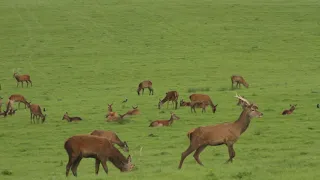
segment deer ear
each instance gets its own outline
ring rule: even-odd
[[[127,161],[130,162],[131,162],[132,159],[130,154],[127,158]]]

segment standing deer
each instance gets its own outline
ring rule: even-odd
[[[67,111],[62,118],[62,120],[67,120],[69,122],[73,122],[80,121],[83,119],[79,117],[71,117],[67,114],[69,113]]]
[[[8,99],[8,102],[6,104],[6,111],[4,111],[4,116],[5,118],[8,114],[9,113],[14,111],[13,107],[14,101],[15,100],[12,100]]]
[[[210,104],[206,101],[192,101],[190,105],[191,109],[191,112],[195,112],[196,113],[195,109],[198,108],[202,108],[202,113],[205,112],[206,112],[206,107]],[[217,105],[214,106],[217,107],[218,103]]]
[[[31,104],[30,107],[30,115],[31,123],[35,123],[34,117],[35,118],[36,116],[37,120],[37,123],[39,123],[39,120],[40,116],[43,124],[44,122],[46,117],[47,116],[43,114],[41,109],[39,105],[37,104]],[[45,108],[43,108],[44,113],[45,112]]]
[[[239,87],[240,89],[240,84],[243,84],[247,89],[249,86],[249,85],[242,76],[236,75],[232,75],[231,78],[231,83],[232,81],[231,87],[233,90],[233,84],[236,83],[236,88]]]
[[[191,102],[187,102],[182,99],[180,101],[180,106],[190,106],[191,104]]]
[[[140,82],[138,86],[137,91],[138,95],[140,95],[140,91],[142,90],[142,95],[143,95],[145,87],[146,88],[150,89],[149,90],[149,95],[153,94],[152,82],[150,80],[147,80]]]
[[[246,131],[249,126],[251,119],[256,117],[259,118],[263,116],[263,113],[259,112],[256,108],[252,108],[253,104],[248,104],[248,106],[243,110],[241,114],[237,120],[233,122],[223,123],[215,125],[205,126],[195,128],[189,131],[187,135],[190,141],[190,144],[186,151],[182,152],[180,163],[178,167],[180,170],[186,157],[194,151],[195,151],[193,156],[196,161],[199,165],[203,165],[199,158],[200,153],[208,146],[217,146],[225,144],[228,148],[229,158],[225,163],[232,162],[235,156],[235,152],[233,146],[244,132]]]
[[[93,135],[76,135],[69,138],[65,141],[64,148],[68,155],[69,160],[66,166],[66,177],[68,176],[70,169],[75,177],[77,177],[77,169],[82,158],[95,158],[95,173],[98,174],[99,170],[100,162],[106,174],[108,174],[108,168],[106,162],[109,161],[122,172],[127,172],[133,170],[135,165],[131,163],[131,158],[130,154],[127,158],[123,156],[119,150],[106,138]]]
[[[106,138],[111,141],[111,142],[116,144],[124,150],[122,151],[129,152],[129,148],[127,142],[125,141],[121,141],[117,134],[115,132],[111,131],[97,130],[95,130],[91,132],[90,135],[93,135]]]
[[[13,77],[16,79],[17,83],[17,88],[19,84],[20,81],[23,88],[23,82],[25,81],[27,84],[27,88],[28,86],[30,81],[32,87],[32,82],[30,78],[30,75],[27,74],[23,75],[18,75],[18,73],[16,72],[14,72]]]
[[[9,100],[13,100],[14,102],[18,102],[18,108],[20,108],[20,103],[23,103],[25,106],[25,110],[27,106],[29,109],[30,103],[29,101],[28,103],[26,99],[23,95],[19,94],[12,94],[9,98]]]
[[[297,105],[298,104],[292,105],[290,103],[290,109],[288,110],[284,110],[282,113],[282,115],[287,115],[292,114],[295,109]]]
[[[170,102],[175,103],[175,109],[177,109],[178,101],[178,99],[179,95],[177,91],[168,91],[166,94],[166,95],[162,100],[160,99],[159,98],[158,109],[160,109],[162,105],[166,102],[167,102],[167,109],[170,101],[172,101]]]
[[[208,95],[204,94],[191,94],[189,97],[189,100],[190,98],[191,102],[194,101],[198,101],[202,102],[200,101],[208,102],[208,103],[211,107],[212,108],[212,112],[215,113],[218,105],[219,104],[215,105],[214,105],[211,99]]]
[[[156,127],[167,126],[171,126],[174,120],[178,120],[181,118],[179,117],[172,112],[171,111],[171,115],[169,120],[157,120],[150,123],[149,127]]]

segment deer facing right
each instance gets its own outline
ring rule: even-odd
[[[150,89],[149,90],[149,95],[153,94],[152,82],[150,80],[147,80],[140,82],[138,86],[137,91],[137,92],[139,96],[142,89],[142,95],[143,95],[145,87],[146,88]]]
[[[288,115],[293,113],[293,112],[296,108],[297,104],[293,105],[290,104],[290,109],[288,110],[284,110],[282,113],[282,115]]]
[[[167,126],[171,126],[174,120],[178,120],[181,118],[179,117],[172,112],[170,113],[171,115],[169,120],[157,120],[150,123],[149,127],[154,127]]]
[[[242,76],[238,75],[232,75],[231,78],[232,85],[231,83],[231,89],[235,88],[234,87],[233,84],[236,83],[236,88],[239,87],[240,89],[240,84],[244,85],[247,89],[249,86],[249,85]]]

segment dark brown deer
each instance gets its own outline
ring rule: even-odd
[[[178,101],[178,99],[179,95],[177,91],[168,91],[166,94],[166,95],[162,100],[160,99],[159,98],[158,109],[160,109],[162,105],[166,102],[167,102],[167,109],[170,101],[172,101],[170,102],[175,103],[175,109],[177,109]]]
[[[121,172],[132,171],[135,165],[131,163],[131,158],[130,154],[127,158],[123,156],[119,150],[106,138],[101,137],[92,135],[76,135],[69,138],[65,141],[64,147],[68,155],[69,160],[66,166],[66,177],[69,174],[70,168],[74,176],[77,177],[77,169],[82,158],[95,158],[95,173],[98,174],[99,170],[100,162],[106,174],[108,174],[108,168],[106,162],[111,161],[114,166],[118,168]]]
[[[236,83],[236,88],[239,87],[240,89],[240,84],[244,85],[247,89],[249,86],[249,85],[242,76],[238,75],[232,75],[231,78],[232,85],[231,86],[232,90],[234,88],[233,84]]]
[[[37,104],[31,104],[30,107],[30,115],[31,123],[35,123],[34,117],[35,118],[36,116],[37,120],[37,123],[39,123],[39,120],[40,116],[43,124],[44,122],[46,117],[47,116],[43,114],[41,109],[39,105]],[[43,108],[44,113],[45,112],[45,108]]]
[[[235,156],[235,152],[233,146],[237,141],[240,137],[242,133],[244,133],[249,126],[251,119],[256,117],[259,118],[263,116],[263,113],[259,112],[257,109],[252,107],[252,104],[246,107],[242,112],[238,119],[233,122],[223,123],[215,125],[205,126],[195,128],[189,131],[187,135],[190,141],[190,144],[186,151],[182,153],[180,163],[178,168],[181,169],[183,162],[188,155],[195,151],[193,156],[197,163],[203,166],[203,165],[199,158],[200,153],[208,146],[217,146],[225,144],[228,148],[229,158],[225,163],[232,162]]]
[[[116,144],[124,150],[122,151],[129,152],[129,148],[126,141],[121,141],[117,134],[115,132],[111,131],[97,130],[95,130],[91,132],[90,135],[93,135],[106,138],[111,141],[111,142]]]
[[[13,77],[16,79],[17,83],[17,88],[19,84],[20,81],[23,88],[23,82],[26,82],[27,84],[27,88],[28,86],[30,81],[32,87],[32,82],[30,78],[30,75],[27,74],[23,75],[18,75],[18,73],[16,72],[14,72]]]
[[[282,113],[282,115],[288,115],[293,113],[293,112],[296,108],[297,104],[293,105],[290,104],[290,109],[288,110],[284,110]]]
[[[18,108],[20,108],[20,103],[23,103],[25,106],[25,110],[28,106],[29,109],[30,103],[29,101],[28,103],[26,99],[23,95],[19,94],[12,94],[9,98],[9,100],[13,100],[14,102],[18,102]]]
[[[71,117],[67,114],[69,113],[67,111],[62,118],[62,120],[67,120],[69,122],[73,122],[80,121],[83,119],[80,117]]]
[[[202,113],[205,112],[206,112],[206,107],[210,104],[206,101],[192,101],[190,106],[191,108],[191,112],[195,112],[196,113],[195,109],[198,108],[202,108]],[[219,104],[215,105],[215,107],[219,106],[217,105]]]
[[[137,92],[139,96],[142,89],[142,95],[143,95],[145,87],[146,88],[150,89],[149,90],[149,95],[153,94],[152,82],[150,80],[147,80],[140,82],[138,86],[137,91]]]
[[[191,102],[187,102],[182,99],[180,101],[180,106],[190,106],[191,104]]]
[[[212,112],[215,113],[217,109],[217,105],[214,105],[211,99],[208,95],[204,94],[191,94],[189,97],[189,98],[191,101],[191,102],[195,101],[199,101],[208,102],[208,103],[211,107],[212,108]]]
[[[174,120],[178,120],[181,118],[179,117],[172,112],[171,111],[171,115],[169,120],[157,120],[150,123],[149,127],[156,127],[167,126],[171,126]]]

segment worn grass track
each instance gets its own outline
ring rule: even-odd
[[[109,163],[109,176],[100,169],[100,175],[94,176],[94,159],[83,159],[78,170],[78,179],[154,179],[219,179],[223,180],[238,179],[278,179],[285,180],[315,179],[320,175],[319,152],[320,144],[318,138],[320,134],[319,111],[315,105],[320,102],[320,86],[318,81],[320,68],[320,2],[313,0],[281,0],[277,1],[255,0],[194,1],[188,0],[158,1],[137,0],[133,1],[99,0],[93,1],[53,0],[18,0],[14,1],[2,0],[0,7],[0,60],[1,64],[0,81],[2,88],[0,95],[6,99],[13,93],[20,93],[33,102],[39,104],[47,109],[47,119],[45,124],[30,124],[29,110],[19,109],[14,117],[0,118],[0,179],[64,179],[67,155],[63,147],[65,139],[75,134],[88,133],[95,129],[108,129],[116,131],[121,139],[127,141],[137,169],[129,173],[121,173]],[[241,112],[234,97],[236,92],[257,103],[265,116],[261,119],[253,119],[249,129],[241,137],[235,146],[236,156],[233,164],[223,164],[228,157],[227,148],[223,146],[208,148],[200,155],[205,167],[198,166],[191,155],[187,158],[181,170],[177,169],[181,153],[190,145],[185,133],[194,127],[236,120]],[[182,118],[174,122],[172,127],[164,128],[147,128],[151,120],[169,118],[171,109],[157,110],[157,102],[169,90],[177,90],[185,101],[195,88],[204,89],[196,92],[209,94],[215,103],[219,104],[216,113],[201,114],[201,109],[196,115],[191,113],[189,108],[180,108],[174,112]],[[104,122],[107,104],[114,101],[114,110],[123,114],[133,105],[138,105],[142,114],[132,118],[121,124]],[[12,68],[20,68],[21,73],[29,73],[33,82],[33,88],[17,88],[12,75]],[[230,90],[231,85],[230,78],[231,74],[242,74],[251,86],[247,89]],[[144,96],[137,96],[136,89],[139,82],[146,79],[153,80],[155,96],[149,96],[147,89]],[[60,119],[67,110],[71,116],[81,116],[84,122],[76,123],[68,123]],[[288,117],[279,115],[292,103],[298,104],[296,111]],[[126,96],[128,100],[127,108],[122,109],[121,102]],[[151,132],[156,137],[148,137]]]

